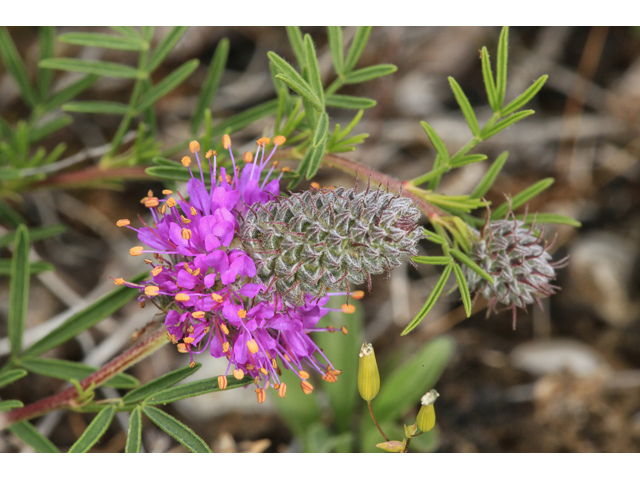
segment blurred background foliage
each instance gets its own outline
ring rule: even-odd
[[[549,80],[529,106],[537,114],[487,140],[482,151],[492,160],[508,149],[510,157],[486,197],[496,205],[548,176],[556,183],[530,202],[529,209],[575,217],[584,227],[559,226],[554,258],[571,254],[570,266],[559,274],[560,293],[545,302],[545,311],[519,312],[517,331],[512,331],[509,312],[486,318],[480,301],[468,321],[457,293],[445,295],[456,284],[453,275],[425,321],[409,336],[398,335],[419,310],[444,269],[439,264],[399,267],[387,281],[379,277],[352,316],[327,320],[334,325],[348,324],[349,336],[336,333],[316,337],[343,375],[306,396],[291,387],[285,399],[271,398],[259,406],[252,392],[240,389],[181,400],[165,409],[194,430],[215,451],[368,451],[380,441],[354,385],[357,352],[363,339],[375,345],[383,386],[373,408],[390,431],[414,422],[420,396],[434,385],[442,395],[436,404],[438,429],[411,442],[413,451],[637,451],[640,446],[640,350],[638,248],[640,233],[639,183],[640,41],[637,30],[624,28],[511,28],[507,99],[512,99],[545,73]],[[24,342],[28,346],[113,289],[109,276],[129,278],[140,271],[140,263],[125,254],[137,239],[115,227],[115,220],[147,213],[139,201],[148,189],[161,190],[158,178],[175,179],[173,161],[184,155],[190,139],[198,138],[206,151],[228,131],[239,149],[252,150],[255,138],[280,132],[292,140],[289,185],[306,189],[309,176],[322,185],[353,186],[353,178],[318,164],[318,148],[354,160],[401,180],[415,178],[437,165],[437,154],[419,121],[428,121],[452,153],[466,145],[470,133],[446,77],[455,77],[482,122],[491,117],[477,51],[484,45],[496,52],[500,30],[493,27],[341,29],[344,44],[357,46],[367,32],[367,46],[337,53],[335,31],[319,28],[301,29],[312,36],[321,86],[298,102],[285,87],[270,50],[308,74],[309,42],[289,29],[265,27],[200,27],[135,29],[0,28],[0,276],[0,356],[7,357],[11,344],[7,331],[10,261],[15,228],[22,223],[29,225],[31,286]],[[131,302],[72,340],[58,344],[43,357],[100,366],[122,350],[156,313]],[[61,449],[74,445],[94,416],[76,412],[54,412],[33,423]],[[0,397],[29,403],[61,389],[63,381],[33,362],[30,375],[0,390]],[[471,195],[491,164],[480,161],[441,177],[438,194]],[[173,349],[162,349],[129,371],[143,384],[186,364]],[[92,451],[123,451],[130,414],[120,411]],[[141,441],[146,451],[185,451],[181,445],[144,418]],[[188,380],[211,378],[226,366],[213,359],[197,359],[204,364]],[[136,380],[124,377],[96,391],[98,396],[117,397]],[[1,432],[0,451],[27,451],[32,448],[7,432]],[[321,94],[328,109],[327,119],[312,104]],[[425,243],[423,255],[438,255],[437,245]],[[385,394],[385,382],[408,389]],[[329,118],[340,130],[322,129]],[[360,122],[345,134],[354,118]]]

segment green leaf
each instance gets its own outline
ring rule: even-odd
[[[490,59],[488,51],[486,47],[482,47],[481,54],[482,70],[485,87],[489,103],[493,111],[497,113],[501,110],[501,105],[498,100]]]
[[[141,407],[136,407],[131,413],[128,427],[127,438],[125,448],[125,453],[140,453],[141,445],[141,428],[142,424],[141,413]]]
[[[152,72],[156,69],[169,54],[188,28],[187,26],[176,26],[162,39],[156,47],[151,55],[148,63],[146,67],[147,71]]]
[[[321,105],[324,103],[324,91],[317,57],[313,41],[310,35],[306,34],[304,37],[304,45],[306,60],[306,66],[308,70],[308,75],[310,86],[312,90],[318,98]]]
[[[68,115],[61,115],[48,122],[31,128],[29,132],[28,137],[30,143],[35,143],[48,137],[57,131],[71,124],[73,121],[72,117]]]
[[[100,321],[115,312],[139,294],[138,289],[122,286],[116,288],[111,292],[81,311],[73,315],[66,321],[43,338],[25,350],[25,355],[36,356],[61,344],[98,323]],[[132,278],[131,282],[136,283],[146,278],[149,275],[145,272]]]
[[[553,178],[548,178],[539,181],[514,196],[511,200],[511,207],[507,201],[501,205],[492,212],[491,219],[495,219],[504,217],[508,213],[509,209],[515,210],[526,203],[531,199],[550,187],[555,181]]]
[[[20,57],[13,41],[10,36],[6,27],[0,28],[0,56],[3,60],[4,66],[14,79],[19,89],[24,100],[31,106],[35,106],[37,102],[37,95],[29,81],[25,66]]]
[[[156,425],[166,433],[170,435],[180,443],[194,453],[212,453],[207,444],[188,427],[170,415],[155,407],[149,406],[144,406],[143,411]]]
[[[476,137],[480,137],[480,130],[477,119],[468,99],[457,82],[453,77],[448,77],[449,83],[456,99],[469,126],[471,131]]]
[[[210,107],[213,99],[217,90],[225,68],[228,57],[229,49],[229,39],[223,38],[219,42],[214,54],[204,83],[201,88],[196,107],[191,122],[191,133],[196,134],[204,119],[204,115],[205,109]]]
[[[20,408],[24,406],[23,402],[22,402],[18,400],[11,399],[11,400],[0,401],[0,412],[5,411],[12,410],[18,408]]]
[[[312,87],[306,82],[290,64],[273,52],[268,52],[268,56],[270,60],[281,73],[275,76],[284,82],[294,91],[311,103],[319,110],[323,110],[322,102],[313,91]]]
[[[390,64],[378,64],[353,71],[345,75],[344,82],[346,84],[355,84],[368,81],[397,72],[397,66]]]
[[[86,429],[80,437],[69,449],[68,453],[84,453],[91,449],[106,432],[112,420],[116,410],[114,406],[109,406],[100,411]]]
[[[538,213],[536,214],[528,214],[525,220],[523,215],[517,215],[516,218],[520,220],[524,220],[528,224],[532,224],[534,220],[536,224],[561,224],[573,226],[578,228],[582,226],[581,222],[578,221],[570,217],[563,215],[551,213]]]
[[[163,391],[157,393],[151,398],[149,398],[144,402],[148,405],[157,405],[170,403],[187,398],[220,391],[218,384],[217,378],[211,378],[174,386]],[[227,387],[224,391],[252,384],[254,380],[247,374],[242,380],[237,380],[231,375],[227,377]]]
[[[39,61],[39,68],[47,68],[56,69],[96,75],[123,78],[138,78],[139,74],[138,70],[129,66],[115,63],[98,61],[89,61],[72,58],[52,58]]]
[[[47,358],[26,357],[21,360],[21,366],[33,373],[44,376],[66,380],[81,380],[94,373],[98,368],[76,362],[61,359]],[[138,380],[134,377],[128,374],[120,373],[107,381],[103,385],[107,387],[126,389],[136,388],[139,384]]]
[[[138,36],[119,36],[100,33],[76,32],[62,34],[58,38],[59,41],[67,43],[92,47],[132,51],[140,51],[147,50],[149,46],[148,43]]]
[[[169,180],[186,182],[191,179],[191,175],[188,170],[183,167],[172,166],[164,165],[159,166],[149,167],[144,171],[149,175],[163,180]],[[207,177],[205,177],[205,183],[206,183]],[[196,176],[195,171],[193,176]]]
[[[126,394],[122,400],[125,405],[128,404],[136,403],[152,396],[156,393],[166,389],[195,373],[201,366],[201,364],[197,364],[192,368],[188,366],[168,373],[132,391]]]
[[[134,27],[128,26],[110,26],[109,28],[124,36],[134,38],[140,38],[140,34],[139,33]]]
[[[149,42],[153,39],[153,35],[155,30],[155,26],[141,26],[141,30],[143,38],[147,40]]]
[[[63,110],[68,112],[91,113],[125,115],[129,112],[129,105],[116,102],[104,101],[78,101],[64,104],[63,106]]]
[[[10,384],[27,375],[27,371],[23,369],[12,369],[0,374],[0,389]]]
[[[448,243],[447,242],[445,238],[440,235],[436,233],[432,232],[425,228],[423,228],[423,230],[426,236],[427,236],[426,239],[432,242],[440,245],[444,245]]]
[[[340,26],[327,26],[330,49],[335,71],[338,75],[342,75],[344,72],[344,55],[343,44],[342,31]]]
[[[16,234],[16,239],[12,258],[9,294],[8,331],[8,335],[10,342],[12,355],[19,356],[22,349],[22,339],[24,331],[28,305],[30,272],[30,266],[28,258],[30,246],[29,233],[26,226],[23,224],[18,227]]]
[[[174,89],[188,77],[192,74],[194,70],[199,66],[199,59],[193,59],[185,63],[175,70],[160,82],[144,94],[137,108],[141,111],[149,107],[162,97]]]
[[[548,75],[544,75],[539,78],[524,92],[506,106],[500,113],[502,116],[506,116],[514,112],[528,103],[539,91],[544,85],[548,78]]]
[[[41,273],[47,271],[51,271],[56,269],[51,263],[43,261],[39,261],[30,263],[30,275]],[[11,275],[11,260],[7,259],[0,259],[0,275]]]
[[[427,300],[421,309],[415,317],[404,330],[401,334],[402,336],[409,333],[419,325],[433,307],[441,294],[453,268],[453,264],[448,264],[445,268],[441,276],[431,292]]]
[[[507,77],[508,51],[508,38],[509,28],[505,26],[501,31],[498,44],[497,63],[496,93],[497,99],[497,104],[499,109],[503,105],[506,91]]]
[[[311,156],[309,157],[309,161],[306,175],[306,179],[309,180],[315,176],[319,169],[322,161],[325,150],[325,140],[317,147],[312,149]]]
[[[446,146],[439,136],[431,126],[425,121],[421,121],[420,123],[427,135],[435,149],[437,153],[445,163],[449,161],[449,155]]]
[[[55,93],[42,107],[44,111],[50,111],[59,107],[92,86],[100,77],[97,75],[87,75],[76,82],[61,90]],[[49,70],[43,69],[44,72]]]
[[[508,157],[508,152],[505,151],[497,157],[485,174],[471,195],[471,198],[476,199],[482,198],[488,192],[504,165]]]
[[[416,263],[430,265],[447,265],[451,263],[451,258],[447,256],[418,256],[416,257],[412,257],[412,260]]]
[[[398,367],[382,382],[380,391],[373,403],[376,419],[380,422],[388,420],[399,420],[409,408],[419,405],[421,397],[434,386],[449,362],[453,353],[455,345],[453,339],[447,336],[440,336],[427,343],[421,350]]]
[[[215,137],[227,133],[233,133],[242,129],[265,117],[275,114],[278,103],[277,99],[273,99],[246,110],[229,118],[214,126],[212,130],[212,136]]]
[[[61,224],[55,224],[50,226],[34,228],[29,230],[29,237],[32,243],[44,239],[64,233],[66,230],[66,226]],[[12,232],[0,237],[0,248],[5,247],[13,243],[16,236],[16,232]]]
[[[457,168],[466,165],[486,160],[488,157],[482,154],[470,154],[472,155],[467,155],[457,159],[450,164],[452,168]]]
[[[454,272],[455,276],[460,290],[461,296],[467,317],[471,317],[472,308],[472,304],[469,289],[465,279],[464,275],[460,266],[456,263],[453,264]]]
[[[450,253],[457,259],[486,280],[493,285],[494,282],[493,277],[489,274],[476,263],[469,257],[458,249],[451,249]]]
[[[366,45],[372,28],[371,26],[360,26],[355,35],[347,56],[345,63],[345,73],[351,72],[356,65]]]
[[[533,110],[525,110],[515,113],[508,117],[500,121],[491,127],[487,129],[483,129],[482,134],[482,139],[485,140],[510,126],[519,121],[535,113]]]
[[[329,118],[327,113],[322,113],[320,116],[314,133],[312,142],[313,148],[317,148],[326,138],[328,132],[329,124]]]
[[[8,204],[4,199],[0,199],[0,220],[4,221],[11,227],[15,228],[22,223],[26,223],[26,221],[22,215]]]
[[[363,97],[359,97],[348,95],[332,94],[326,96],[325,103],[327,107],[350,109],[354,109],[358,110],[371,108],[377,105],[377,101]]]
[[[38,31],[39,35],[40,59],[52,58],[54,55],[54,45],[55,27],[49,26],[41,26]],[[45,99],[48,95],[53,77],[53,72],[49,70],[39,70],[37,74],[37,83],[38,93],[41,100]]]
[[[8,430],[32,447],[39,453],[60,453],[59,449],[48,439],[43,435],[28,421],[25,421],[9,426]]]
[[[295,56],[298,62],[300,69],[304,68],[306,65],[306,57],[303,43],[303,39],[301,31],[299,27],[295,26],[287,26],[286,29],[289,40]]]

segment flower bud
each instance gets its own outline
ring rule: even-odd
[[[380,378],[378,369],[373,348],[370,343],[363,343],[359,356],[358,383],[358,389],[361,396],[365,401],[369,402],[376,397],[380,389]]]
[[[377,444],[376,443],[376,447],[391,453],[398,453],[403,452],[406,446],[406,440],[402,441],[403,442],[397,441],[389,441]]]
[[[440,394],[434,389],[432,389],[421,398],[421,403],[422,405],[418,414],[416,423],[418,428],[423,432],[427,432],[434,428],[435,424],[435,411],[433,405]]]

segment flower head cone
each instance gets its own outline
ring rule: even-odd
[[[154,258],[145,260],[151,269],[151,278],[141,285],[126,284],[141,291],[140,300],[149,299],[168,312],[165,321],[169,337],[179,350],[190,355],[207,352],[215,357],[226,357],[229,363],[225,375],[233,374],[238,380],[249,374],[264,389],[271,385],[278,388],[282,397],[286,390],[279,378],[281,367],[292,369],[304,383],[308,377],[307,368],[318,371],[323,377],[337,371],[308,335],[311,331],[334,330],[315,326],[326,312],[327,295],[313,299],[310,295],[302,305],[296,308],[275,298],[268,301],[257,297],[266,286],[257,278],[254,260],[244,250],[238,238],[245,213],[254,206],[267,203],[279,194],[279,176],[274,175],[274,165],[267,168],[278,146],[284,142],[284,137],[275,137],[272,152],[265,153],[270,139],[260,138],[256,155],[245,155],[244,168],[237,168],[229,137],[225,135],[223,144],[231,156],[232,171],[217,167],[217,154],[210,151],[205,155],[209,162],[206,182],[197,142],[190,143],[191,151],[195,156],[199,171],[193,172],[191,157],[184,157],[182,163],[190,172],[191,178],[186,185],[187,196],[164,189],[165,199],[156,198],[151,191],[142,201],[151,211],[153,222],[138,229],[131,227],[128,220],[121,220],[117,224],[136,230],[140,241],[149,248],[133,247],[131,255],[151,254]]]

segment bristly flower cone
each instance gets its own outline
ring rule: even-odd
[[[534,235],[535,224],[526,227],[524,222],[516,219],[512,212],[507,219],[487,222],[480,233],[478,240],[471,244],[471,258],[484,270],[495,278],[493,285],[468,267],[463,267],[469,290],[483,296],[489,300],[489,312],[495,311],[498,302],[511,307],[513,314],[513,326],[515,330],[516,306],[526,310],[526,305],[536,303],[542,308],[540,300],[553,294],[560,288],[550,283],[556,278],[555,269],[565,266],[565,259],[554,263],[548,251],[554,242],[546,242],[541,231],[538,237]]]
[[[242,244],[257,266],[257,275],[267,287],[267,296],[277,292],[279,297],[295,305],[301,305],[306,294],[319,297],[328,291],[343,290],[349,291],[349,283],[360,284],[367,282],[371,287],[371,276],[387,272],[409,260],[417,254],[417,242],[425,236],[418,224],[420,212],[410,199],[378,189],[357,193],[352,189],[312,189],[288,198],[280,197],[266,204],[252,206],[244,219],[242,230]]]

